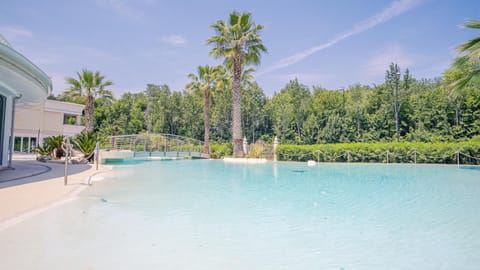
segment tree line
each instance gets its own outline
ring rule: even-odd
[[[281,143],[300,144],[407,141],[422,142],[438,142],[463,141],[480,134],[480,89],[479,37],[459,45],[459,54],[451,68],[445,71],[442,77],[431,79],[415,79],[408,69],[403,71],[393,62],[386,70],[384,83],[372,86],[356,84],[344,89],[327,89],[320,86],[307,86],[294,78],[269,98],[255,81],[253,74],[255,70],[247,65],[259,64],[261,52],[266,52],[259,33],[263,26],[251,22],[251,14],[232,12],[227,22],[221,20],[211,25],[217,34],[207,40],[213,47],[210,53],[216,58],[223,58],[225,64],[213,67],[199,66],[196,72],[188,75],[190,81],[183,91],[172,91],[168,85],[148,84],[145,90],[139,93],[126,93],[116,100],[106,87],[113,84],[98,73],[85,70],[78,74],[78,79],[66,78],[71,88],[56,97],[49,98],[86,104],[85,119],[87,130],[93,130],[101,136],[146,133],[170,133],[205,140],[205,151],[208,152],[208,139],[220,142],[232,142],[234,155],[242,156],[242,151],[238,145],[242,135],[251,143],[260,139],[270,143],[276,135]],[[480,21],[470,20],[464,26],[474,29],[480,29]]]
[[[444,78],[426,79],[415,79],[406,69],[399,81],[389,75],[399,67],[392,63],[383,84],[372,86],[356,84],[344,89],[326,89],[319,86],[308,87],[295,78],[269,98],[256,82],[247,80],[242,83],[242,93],[241,106],[243,134],[250,143],[260,139],[269,142],[277,135],[281,143],[306,144],[352,142],[396,141],[398,136],[401,141],[433,142],[466,140],[480,134],[480,92],[477,84],[463,88],[461,92],[448,87],[456,75],[454,70],[446,72]],[[168,85],[159,85],[149,84],[142,93],[126,93],[117,99],[110,96],[100,96],[95,99],[94,123],[95,131],[103,136],[145,133],[171,133],[203,140],[205,132],[204,125],[204,98],[201,89],[195,87],[181,91],[172,91]],[[216,86],[210,97],[210,139],[219,142],[227,142],[231,140],[232,94],[229,84]],[[83,103],[83,99],[65,92],[55,98],[60,100]],[[398,95],[394,94],[398,83]],[[396,125],[398,116],[398,134]],[[398,108],[397,115],[394,108]]]

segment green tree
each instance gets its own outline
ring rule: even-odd
[[[265,105],[266,101],[266,97],[263,90],[256,82],[249,83],[243,88],[242,99],[242,117],[243,125],[245,133],[245,137],[250,138],[252,143],[261,136],[255,133],[261,126],[265,125],[265,116],[262,110]]]
[[[295,142],[296,141],[300,143],[303,142],[303,136],[302,134],[304,121],[307,119],[311,102],[312,96],[308,87],[299,83],[297,78],[289,82],[281,91],[287,93],[291,98],[294,108],[294,127],[296,134]]]
[[[362,141],[362,137],[364,133],[368,128],[366,118],[366,112],[367,96],[370,90],[371,91],[370,87],[358,84],[351,86],[345,94],[346,98],[345,113],[346,117],[350,117],[353,125],[352,130],[353,133],[349,136],[351,141]]]
[[[267,103],[267,110],[266,110],[269,114],[272,121],[272,125],[274,133],[279,139],[281,143],[288,142],[294,142],[295,132],[294,126],[295,124],[295,109],[293,99],[291,95],[284,91],[274,95]]]
[[[395,130],[396,138],[397,142],[400,141],[400,122],[399,113],[400,109],[399,96],[400,71],[400,69],[398,65],[393,63],[391,63],[386,73],[386,83],[391,90],[394,94],[394,108],[395,126]]]
[[[169,123],[171,119],[171,113],[170,108],[173,104],[171,102],[171,96],[172,94],[170,88],[166,85],[160,85],[148,84],[145,92],[147,103],[145,112],[145,116],[147,131],[151,133],[170,133]]]
[[[473,85],[469,85],[461,88],[456,87],[455,84],[457,81],[466,75],[467,70],[460,70],[462,69],[452,67],[444,72],[444,78],[443,85],[447,90],[447,94],[448,100],[452,105],[454,109],[453,120],[454,118],[454,125],[455,137],[460,138],[468,135],[464,126],[463,113],[466,108],[466,96],[469,91],[474,89]]]
[[[99,133],[104,136],[132,134],[137,134],[145,131],[146,124],[145,123],[145,111],[147,107],[145,93],[124,93],[120,99],[115,100],[111,106],[105,106],[97,107],[96,113],[103,113],[99,118],[104,120],[99,125]]]
[[[228,23],[222,20],[220,20],[210,26],[216,31],[216,35],[207,40],[208,45],[213,43],[214,47],[209,53],[216,58],[224,58],[226,63],[231,63],[233,73],[232,88],[232,99],[233,103],[232,122],[233,144],[233,150],[234,156],[243,156],[242,140],[241,101],[241,83],[242,73],[246,65],[251,64],[259,64],[261,53],[267,51],[265,47],[262,43],[262,39],[259,33],[265,27],[255,24],[251,19],[251,13],[245,12],[246,13],[230,12]]]
[[[101,75],[99,71],[93,72],[86,69],[82,69],[82,71],[77,73],[77,79],[71,77],[67,77],[66,80],[67,84],[71,86],[70,87],[67,93],[73,97],[78,96],[86,96],[85,107],[85,120],[86,130],[93,133],[94,125],[94,121],[93,117],[94,111],[94,101],[96,97],[101,97],[105,98],[112,97],[112,92],[105,88],[113,84],[110,80],[105,80],[105,77]]]
[[[393,96],[390,90],[383,84],[375,87],[372,91],[367,94],[366,117],[368,128],[368,132],[363,135],[362,141],[383,141],[385,140],[390,141],[393,136],[392,126],[393,127],[395,126],[394,119],[390,116],[395,114],[391,105],[393,102]]]
[[[198,139],[202,139],[202,130],[204,130],[204,126],[202,121],[203,109],[203,95],[198,91],[184,91],[180,112],[182,113],[180,135],[184,135],[184,136]]]
[[[344,92],[329,90],[314,86],[310,112],[315,115],[318,122],[318,129],[317,142],[326,143],[333,143],[347,141],[349,131],[346,127],[347,125],[345,117],[345,97]],[[311,118],[308,123],[310,127],[312,119]]]
[[[216,89],[214,99],[213,97],[211,112],[212,136],[215,140],[224,142],[231,140],[232,104],[232,92],[230,88],[225,85]]]

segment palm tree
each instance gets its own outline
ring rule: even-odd
[[[84,157],[89,159],[89,161],[93,160],[93,153],[95,149],[97,140],[93,133],[87,131],[83,131],[77,135],[76,136],[73,140],[73,143],[76,149],[83,153]]]
[[[51,154],[54,159],[59,159],[65,155],[65,152],[62,147],[63,142],[65,137],[62,135],[57,135],[59,136],[54,136],[48,137],[44,139],[44,149],[49,149],[52,151]]]
[[[261,37],[258,33],[265,27],[255,24],[251,19],[251,13],[245,12],[243,13],[233,12],[229,14],[228,23],[222,20],[220,20],[210,26],[216,31],[216,35],[207,40],[207,44],[213,44],[214,48],[209,53],[216,58],[224,58],[226,63],[230,63],[233,71],[232,90],[232,99],[233,103],[232,114],[233,154],[240,157],[244,155],[242,146],[241,111],[241,83],[242,73],[245,65],[252,64],[259,65],[261,53],[267,51],[265,47],[262,43]]]
[[[210,98],[210,93],[220,81],[218,77],[224,67],[218,66],[198,66],[197,71],[198,76],[192,73],[187,76],[193,81],[187,85],[187,89],[195,91],[196,90],[202,91],[204,99],[204,148],[203,152],[206,154],[210,154],[209,136],[210,128],[210,114],[209,110]]]
[[[68,92],[82,96],[86,96],[85,107],[85,120],[86,130],[93,133],[93,127],[94,123],[93,119],[94,105],[94,101],[96,97],[109,98],[113,97],[110,91],[105,88],[114,84],[110,80],[105,81],[105,77],[100,74],[99,71],[93,72],[86,69],[82,69],[82,71],[77,73],[78,80],[71,77],[67,77],[66,81],[70,86]]]
[[[462,76],[455,80],[453,84],[454,88],[458,89],[463,88],[471,83],[480,81],[480,36],[462,43],[457,49],[457,50],[461,55],[454,60],[453,67],[465,71]],[[480,20],[468,20],[464,25],[464,27],[472,29],[480,29]]]

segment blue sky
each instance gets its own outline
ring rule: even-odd
[[[1,0],[0,33],[10,42],[13,47],[35,63],[52,78],[55,95],[65,90],[64,78],[84,68],[98,70],[114,83],[112,89],[118,98],[122,93],[143,91],[148,83],[167,84],[174,90],[182,90],[188,81],[187,74],[195,72],[198,65],[213,65],[222,63],[209,56],[210,47],[204,41],[215,33],[209,26],[219,19],[226,20],[229,13],[234,10],[251,12],[255,22],[266,27],[262,33],[264,43],[268,50],[268,54],[263,55],[261,65],[257,67],[256,79],[267,95],[277,92],[291,79],[298,78],[302,84],[338,89],[357,83],[370,84],[383,83],[385,71],[391,61],[398,63],[402,69],[409,68],[415,78],[431,78],[441,75],[455,55],[455,47],[465,40],[478,36],[477,32],[459,27],[468,19],[480,19],[480,4],[475,0],[382,0],[360,1],[349,0],[271,1],[245,0],[241,1],[213,0],[196,1],[128,0],[91,0],[75,1],[53,0],[38,1],[14,0]]]

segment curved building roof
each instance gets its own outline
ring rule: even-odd
[[[52,87],[52,83],[50,79],[42,70],[21,54],[12,48],[6,39],[0,35],[0,93],[7,95],[20,97],[19,102],[22,103],[39,103],[44,102],[46,97],[51,93]]]
[[[4,36],[0,34],[0,44],[2,44],[11,48],[11,46],[9,42],[3,37]]]

